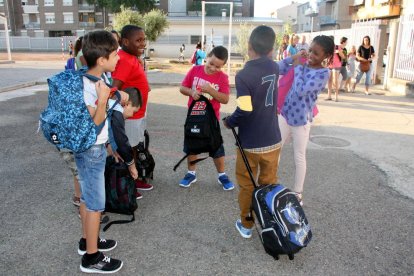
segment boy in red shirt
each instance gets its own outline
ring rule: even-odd
[[[134,25],[125,25],[121,31],[121,44],[122,49],[117,52],[120,58],[117,64],[115,71],[112,74],[113,82],[113,86],[121,90],[127,87],[136,87],[141,92],[142,100],[141,108],[131,117],[125,121],[125,131],[131,146],[136,150],[136,146],[141,142],[145,143],[144,132],[146,129],[146,112],[148,96],[150,89],[144,70],[139,58],[143,53],[146,46],[146,39],[144,31],[142,28]],[[140,190],[149,190],[153,189],[153,186],[139,179],[136,182],[136,188]],[[138,191],[136,192],[137,198],[142,198],[141,194]]]
[[[205,65],[193,66],[187,74],[182,83],[179,91],[184,95],[189,96],[188,105],[189,107],[193,101],[199,99],[199,93],[203,93],[210,101],[214,109],[217,119],[220,120],[220,108],[221,104],[227,104],[229,100],[229,85],[228,76],[224,73],[220,71],[227,61],[228,56],[228,52],[226,48],[222,46],[217,46],[208,54]],[[222,185],[224,190],[230,190],[234,189],[234,185],[229,179],[225,172],[224,158],[225,154],[223,145],[216,151],[208,154],[213,158],[218,174],[218,182]],[[197,180],[196,175],[196,165],[189,162],[197,160],[197,155],[189,155],[187,159],[188,167],[188,171],[184,178],[180,181],[179,185],[184,188],[188,187]],[[184,144],[184,152],[188,153],[186,148]]]

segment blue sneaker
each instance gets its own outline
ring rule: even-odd
[[[187,173],[184,178],[180,181],[179,186],[187,188],[191,186],[191,184],[197,181],[196,175],[190,174],[192,173]]]
[[[251,238],[252,234],[252,229],[250,229],[243,227],[243,226],[240,219],[237,220],[235,225],[237,230],[239,231],[240,235],[244,238]]]
[[[223,190],[232,190],[234,189],[234,185],[229,179],[227,175],[226,174],[221,176],[218,179],[218,183],[222,185],[223,186]]]

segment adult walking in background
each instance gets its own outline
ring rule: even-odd
[[[290,35],[286,34],[284,36],[283,34],[283,39],[278,51],[278,60],[281,60],[287,57],[287,49],[289,42],[289,36]]]
[[[306,36],[304,35],[302,35],[302,39],[300,43],[296,45],[296,47],[298,51],[305,50],[307,53],[309,49],[309,45],[310,44],[306,43]]]
[[[346,60],[346,56],[343,51],[345,47],[347,42],[347,38],[343,37],[342,37],[340,41],[340,45],[335,45],[333,59],[332,57],[332,62],[329,67],[332,67],[331,74],[328,83],[328,96],[326,100],[332,100],[332,96],[331,95],[334,89],[335,95],[335,99],[336,103],[338,101],[339,85],[339,74],[342,74],[343,79],[347,78],[346,74],[347,76],[346,68],[342,65],[342,60]]]
[[[369,86],[371,82],[372,65],[372,61],[375,57],[375,51],[373,46],[371,46],[370,37],[366,35],[363,39],[363,41],[361,47],[360,45],[356,54],[356,58],[360,63],[357,70],[357,75],[355,83],[354,83],[352,88],[352,92],[354,92],[356,86],[360,81],[364,73],[366,74],[365,79],[365,93],[366,95],[370,95],[369,90]]]

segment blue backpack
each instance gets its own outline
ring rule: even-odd
[[[40,119],[39,123],[45,138],[59,149],[68,149],[76,153],[82,152],[88,149],[95,144],[98,135],[104,126],[105,121],[98,126],[96,126],[90,114],[84,101],[83,88],[83,76],[95,82],[100,78],[86,74],[82,69],[81,71],[67,70],[53,76],[48,79],[49,92],[48,101],[48,105],[44,111],[40,114]],[[107,112],[109,119],[115,106],[119,101],[118,99]],[[120,98],[118,92],[117,97]]]
[[[75,58],[73,57],[68,59],[66,64],[65,66],[65,70],[76,70],[75,65]]]

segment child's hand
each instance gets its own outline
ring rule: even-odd
[[[201,92],[203,93],[207,93],[207,94],[211,95],[212,92],[215,92],[215,89],[213,85],[208,83],[205,84],[200,87],[201,88]]]
[[[101,80],[100,80],[94,84],[97,92],[98,98],[98,103],[102,103],[106,104],[110,94],[110,88]]]
[[[228,117],[226,117],[222,119],[223,123],[224,126],[228,129],[230,129],[230,127],[227,123],[226,121]]]
[[[138,173],[136,168],[135,163],[134,163],[130,165],[129,164],[128,169],[132,178],[135,180],[138,178]]]
[[[293,65],[303,64],[301,65],[305,64],[306,61],[308,56],[307,52],[305,50],[301,50],[300,52],[295,55],[292,56],[293,62],[294,60]]]
[[[192,90],[192,95],[191,95],[193,99],[193,100],[197,101],[200,97],[200,95],[196,90]]]
[[[123,107],[128,101],[129,99],[129,94],[125,93],[127,92],[121,91],[119,89],[119,92],[121,96],[120,102]]]

